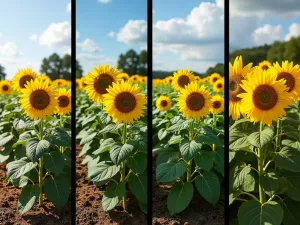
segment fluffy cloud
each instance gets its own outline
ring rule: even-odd
[[[120,31],[117,35],[117,40],[120,42],[122,42],[128,45],[132,45],[143,44],[147,42],[147,22],[144,20],[129,20],[127,23]]]
[[[286,34],[285,39],[287,41],[291,39],[293,37],[295,37],[300,36],[300,24],[294,23],[292,23],[289,27],[289,32],[290,33]]]
[[[67,6],[67,12],[71,12],[71,2],[69,2]]]
[[[71,44],[71,24],[68,22],[63,22],[59,23],[51,23],[47,29],[43,32],[39,39],[39,43],[42,45],[47,46],[50,48],[60,48],[64,47],[65,48],[69,48]]]
[[[0,40],[3,36],[3,35],[0,31]]]
[[[254,31],[252,35],[255,45],[258,45],[271,44],[276,40],[280,40],[283,30],[281,25],[273,26],[269,24],[265,24],[264,26],[258,28]]]
[[[99,0],[97,1],[103,4],[106,4],[111,2],[111,0]]]
[[[22,55],[23,53],[20,52],[17,47],[15,43],[11,42],[8,42],[3,45],[0,45],[0,55],[8,57],[14,57]]]
[[[80,43],[79,41],[77,44],[77,46],[81,47],[82,50],[88,52],[93,52],[100,51],[100,47],[99,49],[95,42],[90,39],[86,38],[88,39],[85,39],[85,41]]]
[[[109,32],[107,35],[110,37],[115,37],[116,33],[115,35],[115,32],[111,32],[113,31]]]
[[[37,41],[38,38],[37,34],[33,34],[28,38],[33,41]]]

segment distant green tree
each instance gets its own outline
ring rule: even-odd
[[[51,79],[52,80],[58,79],[60,78],[64,78],[64,76],[63,72],[64,72],[62,59],[60,57],[58,54],[54,53],[48,58],[44,58],[42,61],[40,72],[43,73],[47,74]]]
[[[158,78],[162,79],[169,76],[173,76],[173,73],[176,71],[163,71],[159,70],[157,71],[153,71],[153,76],[152,74],[153,78]],[[204,75],[205,74],[194,72],[196,71],[190,71],[196,76],[203,77]]]
[[[6,76],[5,69],[4,67],[0,65],[0,80],[4,80]]]
[[[145,76],[149,75],[147,73],[147,70],[148,72],[147,67],[148,57],[147,52],[146,50],[142,50],[139,55],[138,68],[138,74]]]
[[[284,61],[284,54],[285,48],[284,44],[278,41],[275,41],[267,53],[267,60],[272,63],[278,61],[280,64],[283,59]]]
[[[300,38],[292,38],[292,39],[285,43],[284,46],[285,49],[283,55],[285,60],[291,61],[299,63],[300,59],[300,50],[299,52],[300,46]]]
[[[79,62],[80,61],[76,60],[76,78],[81,78],[83,75],[83,71],[82,67]]]
[[[223,63],[219,63],[217,64],[213,67],[209,67],[206,72],[204,76],[206,77],[207,76],[211,75],[213,73],[218,73],[223,76],[224,76],[224,65]]]

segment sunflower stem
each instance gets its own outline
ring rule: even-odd
[[[258,148],[258,158],[257,156],[258,161],[258,165],[259,179],[259,193],[260,201],[262,204],[265,203],[265,195],[262,185],[262,177],[264,173],[264,161],[263,152],[261,148]],[[263,127],[263,125],[261,121],[260,123],[260,134],[261,134]]]
[[[63,117],[64,116],[60,115],[60,124],[61,128],[64,128],[64,124]]]
[[[122,201],[124,210],[127,210],[127,203],[126,186],[126,164],[124,160],[121,164],[121,181],[124,182],[125,186],[125,189],[124,194],[122,198]],[[127,126],[125,122],[124,124],[122,136],[122,140],[123,146],[126,142],[126,138]]]
[[[281,134],[280,136],[281,132],[281,128],[282,124],[280,120],[278,118],[277,123],[277,129],[276,138],[275,143],[276,141],[276,147],[275,151],[278,151],[280,144],[281,139],[280,138]]]
[[[217,115],[213,114],[213,131],[216,127],[216,116]],[[212,151],[215,151],[216,147],[216,145],[214,144],[212,144]]]
[[[43,155],[39,160],[39,186],[40,192],[39,201],[39,205],[42,206],[43,204],[43,195],[42,197],[43,191],[42,187],[43,183]],[[44,139],[43,138],[43,120],[41,120],[40,125],[40,140]]]
[[[191,172],[192,168],[192,160],[191,160],[187,162],[187,182],[190,182],[191,180],[191,179],[192,175],[191,177],[192,171]],[[194,130],[194,119],[193,119],[190,124],[189,131],[189,138],[191,142],[193,140]]]

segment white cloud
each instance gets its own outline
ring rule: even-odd
[[[80,34],[77,30],[76,32],[76,39],[77,41],[80,37]]]
[[[289,27],[289,32],[290,33],[286,34],[285,39],[287,41],[291,39],[292,37],[296,37],[300,36],[300,24],[294,23],[292,23]]]
[[[154,14],[157,12],[153,9],[152,12]]]
[[[273,26],[269,24],[266,24],[261,27],[259,27],[254,31],[252,35],[255,46],[256,45],[272,44],[274,41],[282,39],[281,38],[281,37],[283,30],[281,25]]]
[[[37,34],[33,34],[28,38],[33,41],[37,41],[38,38]]]
[[[0,31],[0,40],[3,36],[3,35]]]
[[[103,4],[106,4],[111,2],[111,0],[99,0],[97,1]]]
[[[5,56],[11,57],[15,57],[18,56],[23,55],[23,53],[19,51],[15,43],[11,42],[8,42],[3,45],[0,45],[0,55]]]
[[[69,2],[67,6],[67,12],[71,12],[71,2]]]
[[[116,33],[115,35],[115,32],[111,32],[113,31],[109,32],[107,35],[110,37],[115,37]]]
[[[42,45],[47,46],[50,48],[60,48],[64,47],[65,48],[69,48],[71,44],[71,24],[68,22],[63,22],[59,23],[51,23],[47,29],[43,32],[39,39],[39,43]]]
[[[123,42],[128,45],[132,45],[143,44],[147,42],[147,22],[144,20],[129,20],[127,23],[120,31],[117,35],[117,39],[119,42]]]
[[[93,52],[100,51],[100,47],[99,49],[95,42],[90,39],[86,38],[84,42],[79,42],[78,41],[77,46],[81,47],[82,50],[88,52]]]

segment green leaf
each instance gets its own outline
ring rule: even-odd
[[[4,146],[5,145],[10,141],[12,140],[14,136],[10,133],[3,133],[5,134],[1,135],[0,144],[0,146]]]
[[[288,187],[286,193],[290,198],[296,201],[300,202],[300,174],[290,174],[289,176],[283,177],[285,181],[286,182]]]
[[[114,176],[119,172],[120,168],[120,166],[113,165],[112,163],[106,162],[104,161],[97,164],[90,164],[92,165],[88,167],[88,176],[93,182],[97,182],[104,181]]]
[[[280,166],[280,167],[293,172],[300,172],[300,151],[297,149],[293,148],[289,146],[284,146],[280,151],[272,154],[272,157],[277,165]]]
[[[165,148],[164,151],[160,152],[157,157],[156,160],[156,166],[160,165],[159,164],[168,162],[175,161],[177,162],[179,158],[179,151],[176,151],[172,148]]]
[[[200,168],[206,171],[210,171],[211,170],[213,166],[214,156],[214,152],[208,151],[203,150],[197,154],[196,153],[195,159],[196,165]]]
[[[257,201],[253,200],[249,200],[241,205],[239,209],[238,214],[239,224],[242,225],[280,225],[282,221],[283,217],[283,212],[282,208],[278,203],[273,201],[269,201],[263,204]]]
[[[272,128],[268,127],[266,127],[261,133],[259,132],[255,132],[249,135],[248,138],[249,143],[254,146],[258,148],[261,148],[267,144],[273,139],[274,135],[274,130]]]
[[[70,191],[70,189],[69,180],[67,179],[63,176],[57,176],[53,178],[55,179],[50,178],[46,178],[43,185],[45,194],[47,195],[47,197],[56,207],[61,208],[67,203],[69,197]]]
[[[283,218],[282,223],[285,225],[300,225],[300,215],[299,210],[300,206],[300,202],[294,201],[290,199],[284,199],[286,200],[282,201],[279,202],[283,209],[284,215],[283,213]]]
[[[111,160],[112,160],[115,165],[118,165],[129,157],[130,157],[134,150],[134,147],[130,142],[126,143],[123,145],[122,146],[120,142],[118,142],[111,146],[110,152],[109,150]]]
[[[81,138],[80,145],[82,146],[87,143],[91,142],[97,134],[97,131],[94,129],[91,129],[87,130],[87,131],[82,139]]]
[[[53,173],[57,174],[61,173],[64,167],[64,156],[61,152],[57,151],[52,151],[51,153],[47,154],[44,155],[44,165],[46,169]]]
[[[132,156],[128,158],[127,163],[128,167],[134,171],[135,172],[140,174],[144,172],[147,166],[147,154],[143,152],[137,152]]]
[[[170,213],[172,215],[176,213],[182,212],[190,203],[192,199],[193,195],[194,189],[193,185],[190,183],[184,183],[180,182],[174,184],[170,192],[169,193],[167,201],[167,206]]]
[[[224,176],[224,150],[218,149],[218,150],[214,152],[214,158],[215,166],[214,168]]]
[[[139,203],[146,204],[147,204],[147,176],[143,174],[136,175],[136,174],[131,173],[129,176],[128,182],[129,188],[133,195],[135,196]]]
[[[122,124],[117,125],[113,124],[110,124],[108,125],[101,130],[100,130],[98,134],[101,135],[99,134],[104,134],[106,133],[115,131],[119,129],[124,125]]]
[[[246,175],[243,185],[243,190],[246,192],[253,192],[255,189],[255,180],[254,176],[250,173]]]
[[[102,199],[102,206],[104,211],[106,212],[114,208],[121,200],[125,192],[125,183],[122,182],[117,184],[118,183],[112,182],[107,187]]]
[[[236,154],[236,152],[231,152],[230,150],[229,155],[229,163],[233,160]]]
[[[29,211],[34,205],[39,197],[40,193],[40,190],[38,185],[35,185],[29,184],[23,188],[18,200],[18,204],[17,206],[18,210],[20,213],[22,215]]]
[[[240,138],[235,141],[229,145],[229,149],[234,151],[239,150],[244,150],[242,149],[246,148],[250,146],[250,142],[248,141],[248,137],[244,137]]]
[[[168,145],[178,144],[181,140],[182,139],[181,135],[176,135],[178,136],[174,135],[173,135],[168,142],[170,144]]]
[[[180,177],[183,176],[186,170],[186,163],[181,161],[182,162],[175,162],[163,163],[157,166],[156,173],[156,178],[157,182],[167,182],[174,181],[175,179]]]
[[[218,136],[211,132],[207,132],[202,135],[195,138],[195,140],[197,143],[208,144],[215,144],[215,145],[220,147],[223,146],[223,145],[220,140]]]
[[[242,193],[238,192],[232,192],[234,193],[230,193],[229,196],[229,205],[231,205],[237,197],[240,197],[238,196]]]
[[[29,140],[26,145],[26,154],[29,159],[34,162],[37,162],[43,155],[49,151],[50,146],[50,142],[46,140],[38,140],[37,138],[33,138]]]
[[[199,192],[207,201],[215,206],[219,198],[220,194],[220,187],[219,178],[212,172],[205,172],[202,174],[197,176],[195,182],[196,187]]]
[[[158,139],[161,140],[166,137],[168,133],[165,129],[166,128],[163,128],[159,130],[158,133]]]
[[[24,175],[28,172],[32,170],[32,169],[36,167],[36,164],[32,162],[28,162],[27,158],[25,157],[19,160],[13,161],[9,163],[6,165],[7,173],[7,177],[12,178],[10,179],[15,179],[19,178],[23,175]]]
[[[92,153],[95,155],[97,155],[103,152],[110,150],[111,146],[116,142],[111,138],[107,138],[109,139],[105,139],[100,145],[99,149],[98,149]]]
[[[179,146],[180,151],[184,159],[184,160],[189,161],[193,158],[195,154],[201,150],[202,144],[194,140],[190,141],[189,139],[182,139]]]
[[[271,172],[269,173],[265,173],[264,176],[261,177],[261,183],[265,193],[270,197],[274,195],[279,188],[280,182],[278,177],[275,172]]]
[[[67,147],[71,147],[71,136],[65,130],[60,128],[56,128],[54,134],[45,138],[47,140],[51,143],[58,146]]]
[[[237,165],[233,168],[233,184],[232,182],[233,187],[235,190],[240,188],[243,184],[245,182],[246,176],[246,175],[250,173],[251,169],[250,166],[246,166],[246,164],[245,163],[241,163]]]

